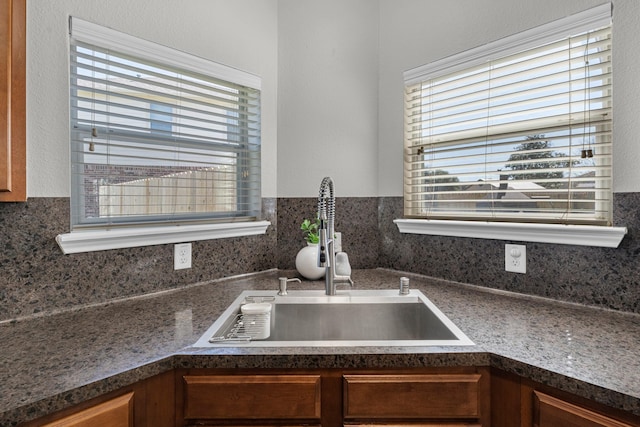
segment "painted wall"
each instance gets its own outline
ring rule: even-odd
[[[320,2],[309,0],[227,0],[176,2],[167,0],[111,1],[84,0],[28,1],[28,196],[33,197],[68,196],[68,124],[67,15],[76,16],[264,76],[263,164],[263,196],[295,197],[314,196],[322,176],[333,176],[338,196],[397,196],[402,194],[402,71],[602,3],[602,0],[541,0],[537,2],[505,0],[454,0],[443,2],[416,0],[332,0]],[[640,185],[640,152],[633,138],[640,133],[639,111],[640,86],[636,84],[634,71],[640,67],[640,55],[622,55],[617,52],[634,51],[637,44],[636,28],[640,25],[640,3],[634,0],[614,0],[614,49],[615,85],[614,101],[615,116],[614,137],[614,192],[634,192]],[[246,35],[236,32],[239,20],[245,23]]]
[[[338,196],[402,196],[403,71],[501,38],[601,4],[604,0],[541,0],[536,2],[507,0],[452,0],[444,2],[417,0],[357,0],[343,1],[279,0],[278,119],[278,161],[283,167],[278,168],[278,197],[314,197],[322,176],[331,175],[334,179]],[[634,119],[640,112],[640,86],[635,83],[635,71],[640,65],[640,55],[625,55],[618,52],[634,51],[637,44],[637,29],[640,24],[640,2],[633,0],[614,0],[614,56],[615,78],[614,103],[614,192],[635,192],[640,188],[640,152],[633,136],[640,134],[640,122]]]
[[[403,89],[402,72],[407,70],[448,56],[604,3],[604,0],[458,0],[436,1],[406,0],[380,0],[379,90],[378,155],[378,196],[402,196],[402,148],[403,128],[402,121]],[[637,29],[640,25],[640,3],[636,0],[613,0],[614,8],[614,98],[614,192],[640,192],[640,145],[636,142],[640,131],[640,87],[637,83],[637,70],[640,66],[640,57],[637,53],[638,39]]]
[[[28,197],[69,197],[69,124],[68,16],[74,16],[261,76],[263,80],[262,100],[263,104],[262,150],[263,162],[262,197],[276,196],[277,142],[277,0],[192,0],[186,1],[164,0],[55,0],[27,0],[27,143]]]
[[[278,197],[316,196],[323,176],[331,176],[335,183],[337,196],[365,197],[377,195],[377,140],[378,24],[377,3],[370,0],[279,0],[278,118]]]

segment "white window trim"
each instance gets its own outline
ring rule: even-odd
[[[424,80],[432,79],[446,73],[452,73],[456,71],[485,63],[490,60],[507,56],[545,43],[557,40],[565,35],[578,33],[610,24],[612,13],[612,3],[607,3],[548,23],[472,49],[408,70],[403,73],[405,86],[419,83]]]
[[[78,253],[145,246],[225,238],[265,234],[268,227],[271,223],[267,221],[253,221],[249,222],[239,222],[203,224],[148,227],[120,228],[104,230],[84,230],[58,235],[56,241],[62,250],[64,254]]]
[[[78,230],[56,236],[56,241],[64,254],[78,253],[165,244],[255,235],[264,234],[271,223],[267,221],[233,221],[224,223],[167,225]],[[70,33],[76,36],[80,35],[84,41],[96,43],[104,46],[109,40],[108,46],[124,53],[133,53],[138,56],[153,60],[159,60],[170,65],[176,65],[192,71],[212,75],[223,80],[261,90],[261,78],[253,74],[226,66],[218,63],[173,49],[169,50],[161,45],[135,37],[74,17],[69,17]]]
[[[582,225],[525,223],[439,220],[414,219],[398,219],[393,220],[401,233],[475,238],[530,242],[617,248],[627,232],[627,227],[610,227]]]
[[[70,32],[75,37],[79,37],[85,42],[116,49],[120,52],[130,54],[150,60],[155,61],[200,73],[214,76],[223,80],[261,90],[261,80],[259,76],[190,54],[133,36],[74,17],[70,17]]]
[[[397,219],[393,220],[401,233],[490,239],[603,247],[618,247],[627,231],[627,227],[610,227],[582,225],[498,222],[415,219]],[[500,57],[530,47],[533,39],[537,45],[542,38],[550,41],[567,32],[577,32],[610,22],[612,13],[612,3],[608,2],[599,6],[521,33],[517,35],[482,46],[409,70],[404,73],[405,84],[415,83],[423,79],[436,77],[446,71],[462,68],[466,68],[484,61],[489,57]]]

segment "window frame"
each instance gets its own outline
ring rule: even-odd
[[[408,217],[394,221],[402,233],[422,234],[509,240],[514,240],[613,247],[617,246],[626,232],[626,228],[596,225],[575,225],[546,223],[500,222],[483,218],[469,220],[463,219],[422,219]],[[560,39],[568,32],[576,34],[611,23],[612,3],[608,3],[585,11],[464,52],[404,72],[405,86],[413,85],[425,79],[425,75],[442,75],[466,69],[484,63],[489,59],[505,57],[539,45]]]
[[[71,233],[57,235],[56,240],[64,253],[72,253],[179,242],[264,234],[271,222],[260,220],[261,210],[259,205],[252,210],[256,216],[227,216],[221,219],[219,214],[214,213],[206,217],[162,222],[154,221],[116,226],[108,223],[96,225],[92,224],[76,226],[72,223]],[[69,17],[70,36],[80,34],[83,42],[104,47],[111,47],[121,53],[184,69],[201,74],[214,76],[218,79],[231,82],[238,85],[261,90],[261,80],[258,76],[160,45],[76,18]],[[242,180],[238,180],[238,198],[245,197],[246,191],[241,187]],[[257,200],[257,204],[261,204],[261,194],[257,194]],[[156,129],[150,129],[150,133],[163,131]],[[237,177],[243,172],[239,169]],[[261,193],[259,183],[257,192]],[[259,172],[256,179],[260,179]]]

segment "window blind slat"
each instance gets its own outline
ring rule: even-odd
[[[162,117],[165,119],[153,118],[154,110],[116,107],[112,110],[96,110],[89,107],[78,107],[75,111],[92,115],[92,119],[78,120],[78,128],[89,126],[104,131],[108,128],[111,133],[114,128],[148,134],[150,128],[155,124],[160,126],[155,130],[158,135],[165,134],[174,136],[177,132],[185,139],[190,136],[194,139],[216,140],[215,135],[226,135],[225,141],[229,142],[234,138],[259,135],[259,128],[248,126],[247,122],[242,123],[244,127],[240,126],[241,123],[234,123],[235,127],[220,121],[201,119],[195,120],[188,116],[178,114]],[[243,131],[237,130],[242,127]]]
[[[584,139],[588,134],[592,137],[607,136],[611,137],[611,123],[607,116],[611,110],[592,112],[591,117],[596,116],[603,119],[593,119],[589,122],[590,126],[585,126],[584,122],[573,124],[558,125],[522,131],[518,129],[508,132],[492,135],[492,146],[496,147],[502,145],[512,144],[515,140],[515,146],[518,142],[518,138],[535,135],[544,134],[544,139],[554,141],[561,139],[573,138],[570,145],[580,138]],[[476,134],[466,138],[461,138],[450,141],[441,139],[437,141],[437,147],[441,150],[445,147],[455,147],[451,149],[458,150],[460,146],[471,147],[479,144],[484,146],[487,139],[487,132],[481,134]],[[433,149],[436,145],[431,142],[434,138],[424,137],[420,135],[416,135],[412,132],[405,136],[405,147],[406,153],[415,153],[421,149],[425,150],[429,148]],[[588,129],[597,129],[591,133]],[[532,138],[533,142],[541,139]],[[559,117],[557,123],[562,123]]]
[[[256,105],[256,100],[253,94],[253,90],[245,92],[240,91],[232,92],[210,87],[192,87],[180,79],[165,82],[148,78],[142,78],[138,75],[134,75],[118,73],[112,70],[96,70],[89,66],[82,66],[83,74],[74,76],[78,88],[90,86],[95,93],[108,93],[127,95],[136,94],[147,95],[147,98],[156,96],[160,99],[173,100],[183,102],[199,102],[204,105],[218,105],[228,101],[230,105],[247,106]],[[119,88],[119,90],[113,90],[109,92],[105,92],[107,87]]]

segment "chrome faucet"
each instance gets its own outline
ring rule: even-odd
[[[322,181],[320,187],[318,201],[318,219],[320,219],[319,234],[318,267],[325,267],[325,289],[326,295],[336,295],[336,283],[348,283],[353,287],[353,282],[350,276],[336,274],[335,237],[334,223],[335,221],[335,201],[333,180],[329,177],[325,177]]]

